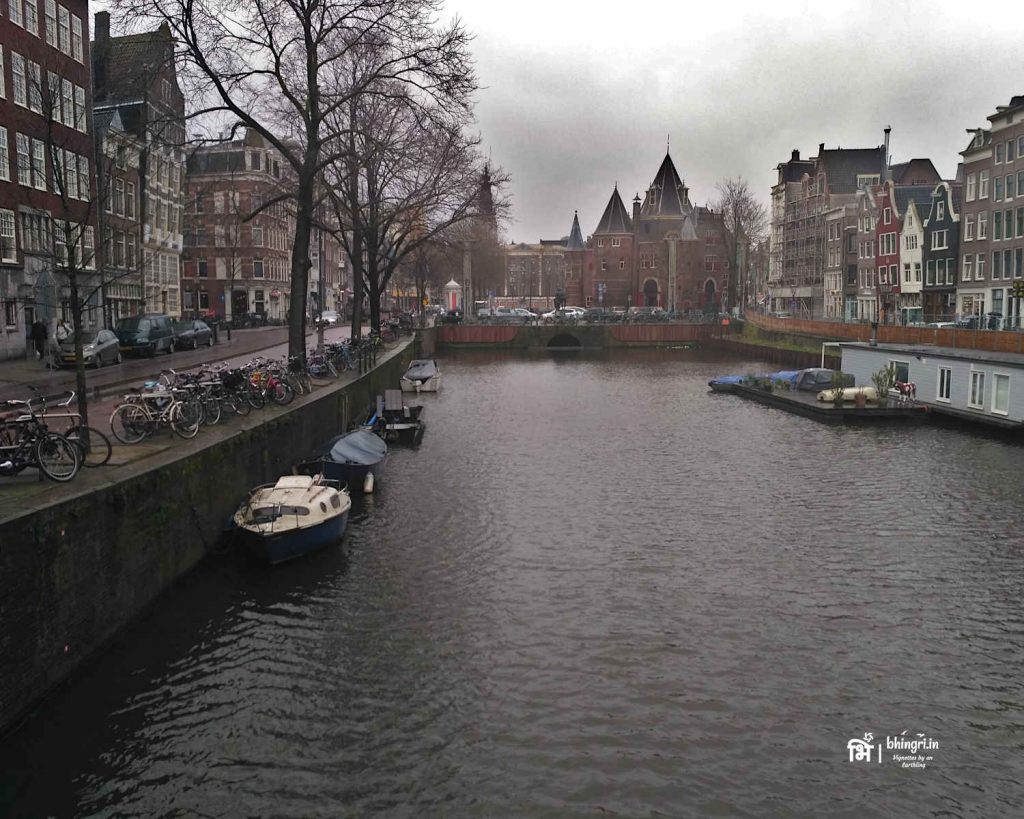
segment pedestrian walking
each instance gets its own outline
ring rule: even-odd
[[[37,360],[42,360],[46,352],[46,345],[48,337],[46,326],[38,317],[33,323],[31,329],[31,336],[36,352]]]

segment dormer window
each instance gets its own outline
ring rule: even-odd
[[[937,221],[942,221],[945,217],[945,203],[941,201],[936,203],[936,217]]]
[[[614,247],[620,247],[621,243],[621,242],[620,238],[612,238],[611,241],[611,246]]]
[[[984,132],[980,130],[976,132],[975,137],[973,143],[973,147],[977,148],[982,146],[984,141]]]
[[[892,220],[892,213],[891,208],[883,208],[883,224],[891,224]]]

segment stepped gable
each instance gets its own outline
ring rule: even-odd
[[[641,209],[641,214],[650,217],[673,217],[678,218],[686,215],[693,209],[688,197],[688,192],[676,169],[668,151],[647,193]]]
[[[617,189],[617,184],[594,234],[621,234],[632,233],[633,229],[632,222],[627,212]]]
[[[819,166],[824,168],[827,176],[829,192],[834,194],[854,193],[858,190],[857,179],[858,174],[875,174],[882,176],[885,165],[885,146],[866,149],[825,149],[821,145],[817,159]]]
[[[584,245],[581,231],[578,219],[578,212],[574,212],[574,217],[570,233],[565,244],[565,250],[571,251],[584,249]]]

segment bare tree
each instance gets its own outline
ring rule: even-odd
[[[325,169],[325,184],[338,224],[345,227],[338,235],[351,259],[356,279],[362,282],[368,296],[372,326],[379,326],[382,298],[396,270],[426,245],[438,243],[453,234],[453,228],[477,218],[479,209],[479,184],[484,165],[478,150],[479,139],[464,133],[471,117],[461,100],[443,100],[431,106],[394,85],[390,90],[349,102],[346,122],[337,124],[336,131],[344,131],[349,150],[343,160]],[[361,316],[353,315],[353,333],[359,332]],[[498,198],[494,207],[500,211],[508,208],[505,200]],[[504,182],[504,175],[491,176],[496,184]]]
[[[335,114],[345,108],[349,101],[374,92],[381,82],[409,86],[419,98],[467,96],[477,87],[468,52],[469,36],[457,20],[441,27],[436,21],[442,0],[296,0],[292,2],[268,0],[115,0],[114,7],[122,21],[138,25],[166,22],[176,40],[182,75],[191,86],[189,96],[202,102],[189,118],[215,121],[214,128],[245,126],[256,130],[278,151],[294,172],[295,232],[291,261],[292,302],[289,335],[289,354],[304,356],[306,303],[310,266],[310,241],[315,219],[317,185],[324,167],[344,155],[347,145],[332,128]]]
[[[769,224],[768,212],[764,203],[760,202],[750,190],[747,182],[741,177],[726,179],[716,185],[719,196],[712,205],[713,209],[721,212],[727,232],[725,236],[732,272],[729,283],[728,294],[730,305],[744,305],[750,294],[745,291],[745,284],[748,278],[749,249],[763,240],[767,235]]]

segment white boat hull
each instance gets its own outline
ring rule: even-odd
[[[413,392],[417,393],[426,392],[438,392],[441,384],[441,376],[439,372],[438,374],[424,381],[416,381],[403,377],[400,382],[401,388],[403,392]]]

